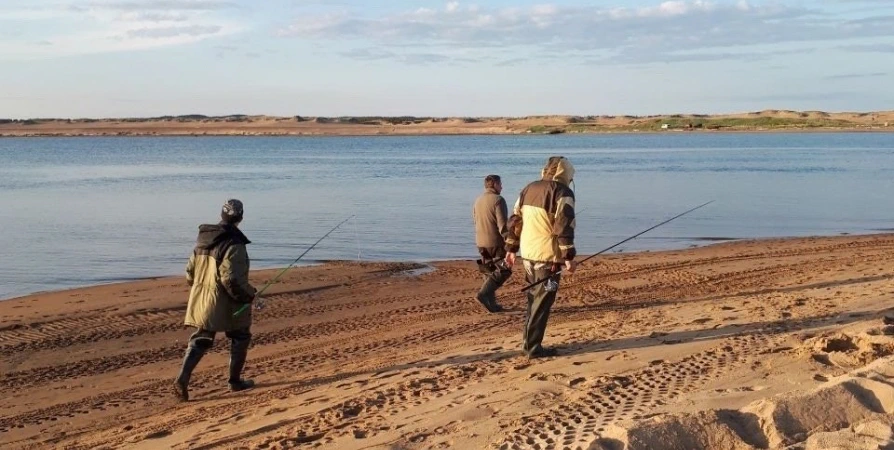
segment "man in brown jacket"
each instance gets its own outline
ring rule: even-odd
[[[501,195],[502,185],[500,175],[487,175],[484,180],[485,191],[476,199],[472,212],[472,216],[476,233],[476,244],[481,258],[478,262],[480,271],[484,274],[484,282],[477,295],[478,300],[490,313],[499,312],[504,309],[497,303],[496,292],[511,276],[511,269],[504,261],[505,255],[503,235],[507,232],[506,228],[508,212],[507,204]]]
[[[257,291],[249,282],[248,277],[250,264],[246,246],[251,241],[237,228],[243,217],[243,204],[240,200],[230,199],[222,207],[220,223],[215,225],[200,224],[196,245],[186,267],[186,279],[191,288],[184,323],[197,329],[190,338],[180,373],[174,384],[175,393],[181,401],[189,401],[188,386],[192,372],[204,355],[212,347],[216,332],[223,332],[231,340],[229,370],[229,386],[232,391],[239,391],[251,388],[255,384],[250,380],[242,380],[241,375],[246,360],[248,348],[251,341],[251,307],[236,317],[232,316],[243,304],[252,302]]]
[[[514,265],[517,251],[521,250],[527,283],[533,283],[550,277],[549,281],[537,285],[527,291],[527,306],[523,339],[523,350],[532,358],[557,355],[556,349],[541,347],[551,308],[555,300],[559,286],[560,276],[557,272],[564,266],[563,273],[574,273],[576,250],[574,244],[575,216],[575,194],[569,187],[574,175],[574,166],[563,156],[554,156],[549,158],[541,173],[541,180],[529,183],[521,192],[509,221],[506,239],[506,261],[510,266]]]

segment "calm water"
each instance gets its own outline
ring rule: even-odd
[[[708,199],[717,202],[620,247],[621,251],[680,248],[714,242],[708,238],[741,238],[878,232],[894,226],[894,134],[666,134],[658,135],[318,138],[62,138],[0,139],[0,226],[6,238],[0,257],[0,299],[32,292],[182,272],[200,222],[216,223],[221,203],[230,196],[242,199],[247,207],[243,229],[254,242],[249,249],[255,267],[285,266],[336,223],[353,214],[357,216],[307,255],[309,262],[330,259],[395,260],[467,259],[476,257],[469,210],[486,173],[503,175],[506,201],[513,202],[523,185],[537,178],[545,159],[552,154],[566,155],[577,167],[578,247],[582,254],[595,252]]]

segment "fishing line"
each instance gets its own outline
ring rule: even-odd
[[[265,284],[255,295],[255,309],[259,309],[263,308],[263,303],[260,299],[261,294],[274,283],[289,269],[318,244],[330,234],[346,222],[354,217],[354,215],[352,215],[335,226],[319,239],[290,264],[284,268],[272,279]],[[236,317],[246,310],[252,303],[246,303],[232,315]]]

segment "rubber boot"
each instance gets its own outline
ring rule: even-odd
[[[255,383],[251,380],[243,380],[241,376],[247,357],[247,353],[250,342],[250,337],[246,339],[232,339],[229,366],[229,382],[230,390],[236,392],[252,388]]]
[[[503,286],[507,280],[511,277],[512,273],[511,269],[505,268],[499,268],[490,275],[490,279],[494,282],[496,286],[493,290],[492,299],[492,305],[494,309],[494,312],[499,312],[503,311],[503,307],[497,303],[496,290]]]
[[[477,300],[490,312],[493,313],[502,310],[496,302],[496,297],[495,292],[499,285],[492,277],[487,276],[481,288],[476,296]]]
[[[206,349],[190,345],[188,348],[182,364],[181,371],[174,384],[174,390],[176,395],[180,401],[185,402],[189,400],[188,387],[192,373],[206,352]]]
[[[493,313],[500,312],[504,310],[497,302],[496,292],[508,279],[512,273],[510,269],[497,269],[485,277],[485,281],[476,297],[485,307],[488,311]]]

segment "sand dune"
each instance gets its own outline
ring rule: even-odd
[[[420,273],[416,264],[337,262],[290,271],[271,291],[266,308],[257,314],[246,375],[260,383],[253,391],[231,393],[226,390],[226,344],[221,338],[195,374],[190,403],[177,403],[169,391],[190,331],[180,326],[187,286],[177,277],[34,295],[0,303],[0,444],[3,448],[138,449],[294,448],[355,449],[620,449],[883,448],[894,444],[894,339],[881,317],[892,306],[894,235],[742,241],[680,251],[610,255],[584,267],[562,286],[545,341],[561,350],[560,357],[528,360],[519,351],[523,302],[517,273],[502,291],[507,313],[489,315],[471,298],[479,283],[472,261],[436,263],[434,271]],[[257,271],[251,277],[260,284],[276,271]]]
[[[22,120],[0,119],[0,136],[176,136],[231,135],[293,136],[348,135],[460,135],[588,133],[702,131],[894,131],[894,111],[856,112],[841,112],[766,110],[742,113],[706,115],[696,114],[678,114],[639,116],[621,115],[569,116],[491,117],[304,117],[249,116],[245,115],[217,116],[192,115],[143,118],[67,119],[32,119]]]

